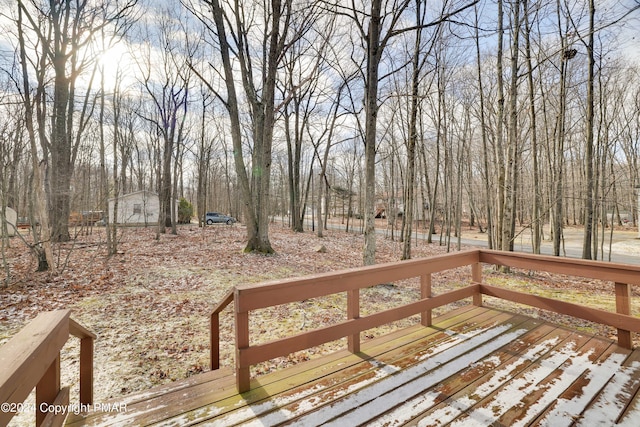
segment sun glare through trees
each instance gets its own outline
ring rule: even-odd
[[[388,231],[403,242],[402,259],[411,258],[411,235],[420,229],[429,237],[438,231],[448,246],[454,244],[464,222],[480,228],[489,247],[511,250],[519,234],[529,233],[532,252],[540,252],[541,241],[550,240],[559,256],[564,227],[576,225],[584,229],[583,258],[601,257],[605,231],[611,226],[636,226],[640,122],[639,61],[633,46],[638,37],[639,3],[635,0],[597,2],[532,0],[358,1],[348,4],[330,1],[145,1],[139,0],[46,2],[38,0],[2,1],[0,51],[1,206],[14,209],[23,223],[42,225],[29,230],[40,269],[59,268],[49,245],[72,240],[77,217],[101,215],[100,224],[107,227],[109,254],[117,253],[118,229],[142,209],[135,202],[128,213],[116,202],[130,194],[156,194],[158,207],[143,220],[162,233],[178,233],[177,201],[183,198],[193,205],[193,221],[202,223],[203,214],[212,210],[237,218],[246,229],[246,252],[273,253],[268,225],[277,218],[297,232],[312,228],[321,236],[331,218],[364,232],[363,264],[376,262],[376,218],[386,218]]]

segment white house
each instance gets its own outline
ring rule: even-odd
[[[9,207],[6,207],[5,212],[5,218],[8,236],[14,236],[17,231],[17,212],[13,209]],[[4,227],[0,225],[0,237],[3,233]],[[0,211],[0,216],[2,213]]]
[[[117,199],[117,209],[115,222],[121,224],[130,224],[145,225],[157,223],[159,214],[159,196],[155,193],[144,190],[123,195],[109,200],[109,208],[108,212],[109,222],[113,222],[114,212],[114,208]]]

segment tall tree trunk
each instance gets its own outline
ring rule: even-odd
[[[31,218],[33,222],[32,230],[34,241],[33,248],[38,260],[37,271],[46,271],[54,268],[53,255],[51,244],[48,213],[44,203],[46,199],[43,186],[41,165],[39,161],[33,113],[34,104],[31,99],[31,89],[29,81],[29,73],[27,69],[27,63],[26,49],[23,28],[23,4],[19,0],[18,15],[18,32],[21,69],[22,73],[23,103],[25,107],[25,121],[29,138],[31,158],[31,165],[33,176],[31,182],[32,188],[30,204],[34,207],[35,218]],[[38,232],[34,222],[37,217],[40,222],[40,231]],[[45,71],[42,69],[38,77],[40,82]],[[37,92],[43,92],[42,85]]]
[[[159,195],[160,203],[160,213],[158,221],[159,231],[161,233],[166,233],[166,229],[172,226],[171,212],[172,176],[171,162],[173,154],[173,144],[169,135],[164,135],[161,172],[160,189]]]
[[[202,114],[200,118],[200,129],[198,155],[197,196],[196,194],[198,221],[199,226],[205,226],[204,217],[207,210],[207,195],[212,144],[207,137],[206,129],[207,97],[203,95],[202,102]],[[224,150],[225,158],[225,167],[227,162],[227,149]],[[227,179],[227,188],[230,185]]]
[[[554,209],[552,221],[553,247],[554,256],[560,256],[563,225],[563,200],[564,196],[563,189],[564,179],[563,175],[564,169],[564,152],[565,130],[567,65],[566,62],[568,58],[566,54],[567,48],[566,38],[563,34],[561,19],[561,7],[560,0],[557,1],[558,30],[560,35],[561,42],[560,63],[560,78],[559,111],[556,119],[555,132],[555,150],[553,171],[554,181]]]
[[[72,167],[70,161],[71,155],[67,131],[67,107],[70,102],[69,95],[68,80],[66,76],[66,61],[61,60],[54,62],[55,75],[54,82],[53,124],[51,140],[51,165],[50,169],[51,177],[51,190],[49,212],[51,227],[51,236],[53,241],[64,242],[70,239],[68,220],[70,212],[70,194]],[[63,52],[56,52],[56,57],[63,57],[67,55]]]
[[[285,137],[287,144],[287,158],[289,194],[289,206],[291,214],[291,227],[293,231],[300,232],[304,232],[304,217],[305,211],[302,200],[303,196],[302,192],[301,171],[302,141],[302,132],[300,124],[300,103],[298,98],[294,96],[292,101],[294,110],[291,114],[288,110],[284,112],[285,130]],[[289,84],[293,87],[293,82]],[[293,126],[290,122],[293,121]]]
[[[237,92],[235,82],[236,74],[231,56],[232,49],[228,43],[225,13],[217,0],[212,0],[209,4],[213,17],[226,85],[226,100],[225,105],[229,113],[236,171],[240,185],[246,219],[247,239],[246,252],[274,253],[269,238],[270,182],[272,156],[273,131],[275,119],[275,88],[279,62],[286,47],[285,41],[291,15],[291,5],[288,1],[283,5],[280,0],[271,0],[268,20],[269,28],[265,30],[265,37],[262,51],[265,55],[261,78],[261,90],[256,90],[251,61],[247,56],[252,49],[247,46],[249,36],[242,20],[242,9],[233,11],[236,15],[233,21],[237,27],[237,32],[233,34],[234,42],[237,46],[233,50],[237,55],[244,91],[251,109],[253,147],[252,156],[252,172],[250,176],[247,171],[243,155],[242,130]],[[206,79],[200,76],[203,81],[216,94],[215,90]]]
[[[498,0],[498,36],[497,59],[497,67],[496,72],[497,76],[498,104],[498,112],[496,124],[496,150],[498,175],[497,190],[497,196],[496,247],[504,249],[503,239],[505,226],[504,220],[505,216],[505,167],[503,136],[504,108],[504,87],[503,64],[502,60],[503,54],[504,22],[503,0]]]
[[[407,169],[405,189],[405,203],[403,217],[403,226],[401,234],[401,240],[403,244],[401,259],[411,259],[411,237],[414,218],[415,202],[416,152],[416,147],[418,136],[417,123],[420,74],[420,48],[422,32],[419,28],[416,32],[412,63],[411,97],[410,104],[409,131],[407,147]],[[417,24],[420,25],[422,16],[421,13],[421,5],[420,1],[416,1],[416,8]]]
[[[111,215],[109,212],[109,183],[106,162],[106,152],[105,123],[104,119],[105,115],[105,91],[104,72],[101,73],[100,88],[99,115],[99,147],[100,169],[100,186],[102,195],[101,200],[102,209],[105,214],[106,224],[106,231],[107,253],[109,256],[114,255],[117,251],[117,240],[114,233],[111,232],[111,225],[115,226],[115,211]],[[117,163],[117,157],[114,156],[113,162],[115,167]],[[115,197],[119,196],[115,193]],[[115,137],[114,142],[115,145]]]
[[[513,20],[511,58],[511,68],[509,125],[507,170],[504,188],[504,211],[502,235],[502,250],[509,251],[513,251],[513,241],[515,233],[516,205],[516,189],[518,181],[518,171],[519,165],[518,158],[519,154],[518,145],[518,119],[517,102],[518,90],[517,92],[519,46],[520,24],[520,0],[515,0],[512,4]]]
[[[316,186],[317,196],[315,201],[316,215],[316,233],[317,237],[322,238],[323,236],[323,221],[322,208],[324,196],[323,195],[323,190],[325,186],[324,179],[322,171],[321,170],[317,177],[317,181]]]
[[[584,234],[582,256],[583,259],[592,259],[591,246],[592,242],[594,214],[593,207],[593,196],[594,192],[593,173],[594,116],[594,70],[595,66],[594,47],[594,34],[595,30],[594,26],[595,8],[594,0],[589,0],[589,35],[587,48],[588,62],[587,93],[586,130],[586,150],[585,154],[586,172],[586,190],[584,210]]]
[[[378,74],[382,51],[380,43],[380,36],[382,29],[381,8],[382,0],[372,0],[370,18],[366,41],[367,55],[365,86],[365,175],[364,219],[365,219],[364,239],[363,262],[365,266],[375,264],[376,243],[375,226],[375,183],[376,179],[375,166],[377,130],[378,98]]]
[[[491,182],[489,164],[489,153],[487,139],[487,126],[484,105],[485,105],[481,61],[479,28],[478,21],[477,6],[474,7],[476,20],[475,35],[475,42],[477,62],[477,69],[478,87],[480,103],[480,110],[481,130],[483,153],[483,163],[484,171],[483,175],[484,185],[483,187],[485,195],[487,218],[487,240],[489,249],[493,249],[495,245],[493,226],[494,222],[493,220],[492,203],[493,196],[491,188]]]
[[[525,48],[527,67],[527,78],[529,94],[529,109],[531,125],[531,148],[532,152],[533,184],[532,227],[532,249],[534,254],[540,254],[542,233],[541,226],[541,215],[540,174],[538,160],[539,151],[538,146],[537,123],[535,97],[535,88],[533,78],[533,67],[531,55],[531,43],[530,36],[531,34],[529,8],[529,0],[524,0],[523,3],[525,18]]]

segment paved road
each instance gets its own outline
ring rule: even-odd
[[[615,246],[612,248],[610,261],[614,262],[640,265],[640,255],[633,253],[622,253],[616,250]],[[561,255],[571,258],[582,258],[582,247],[572,242],[565,242],[564,248],[561,247]],[[483,247],[488,247],[486,236],[482,239],[461,238],[461,243],[465,245]],[[528,253],[532,253],[532,248],[530,243],[520,243],[514,242],[514,251]],[[541,253],[545,255],[553,255],[553,246],[551,242],[545,242],[541,247]],[[603,260],[609,261],[608,241],[605,245]],[[633,245],[640,250],[640,240]],[[598,259],[602,258],[599,253]]]
[[[640,265],[640,239],[637,238],[638,234],[634,231],[615,231],[613,238],[613,243],[611,247],[611,261],[621,263]],[[561,254],[570,258],[582,258],[582,235],[583,231],[574,229],[566,229],[564,233],[565,237],[564,248],[561,248]],[[475,231],[462,233],[461,244],[467,246],[488,247],[486,235]],[[514,251],[528,253],[532,252],[530,241],[527,236],[522,236],[514,241]],[[547,255],[553,255],[553,246],[551,241],[543,241],[540,253]],[[609,262],[609,236],[607,231],[604,248],[604,260]],[[329,223],[328,228],[338,230],[345,230],[344,224]],[[386,229],[377,229],[377,234],[384,236],[389,234]],[[440,235],[432,235],[432,242],[440,242]],[[426,234],[418,233],[417,239],[426,240]],[[452,238],[452,248],[456,247],[458,238]],[[354,229],[360,231],[358,223]]]

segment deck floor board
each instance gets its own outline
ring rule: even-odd
[[[241,395],[236,392],[233,371],[229,368],[202,374],[123,399],[127,404],[127,413],[94,413],[87,415],[71,415],[66,423],[71,426],[94,425],[291,425],[570,425],[592,421],[636,423],[640,412],[640,351],[623,350],[610,340],[574,331],[525,316],[489,308],[468,306],[455,310],[435,319],[432,327],[412,326],[363,343],[359,354],[341,351],[252,379],[252,390]]]

